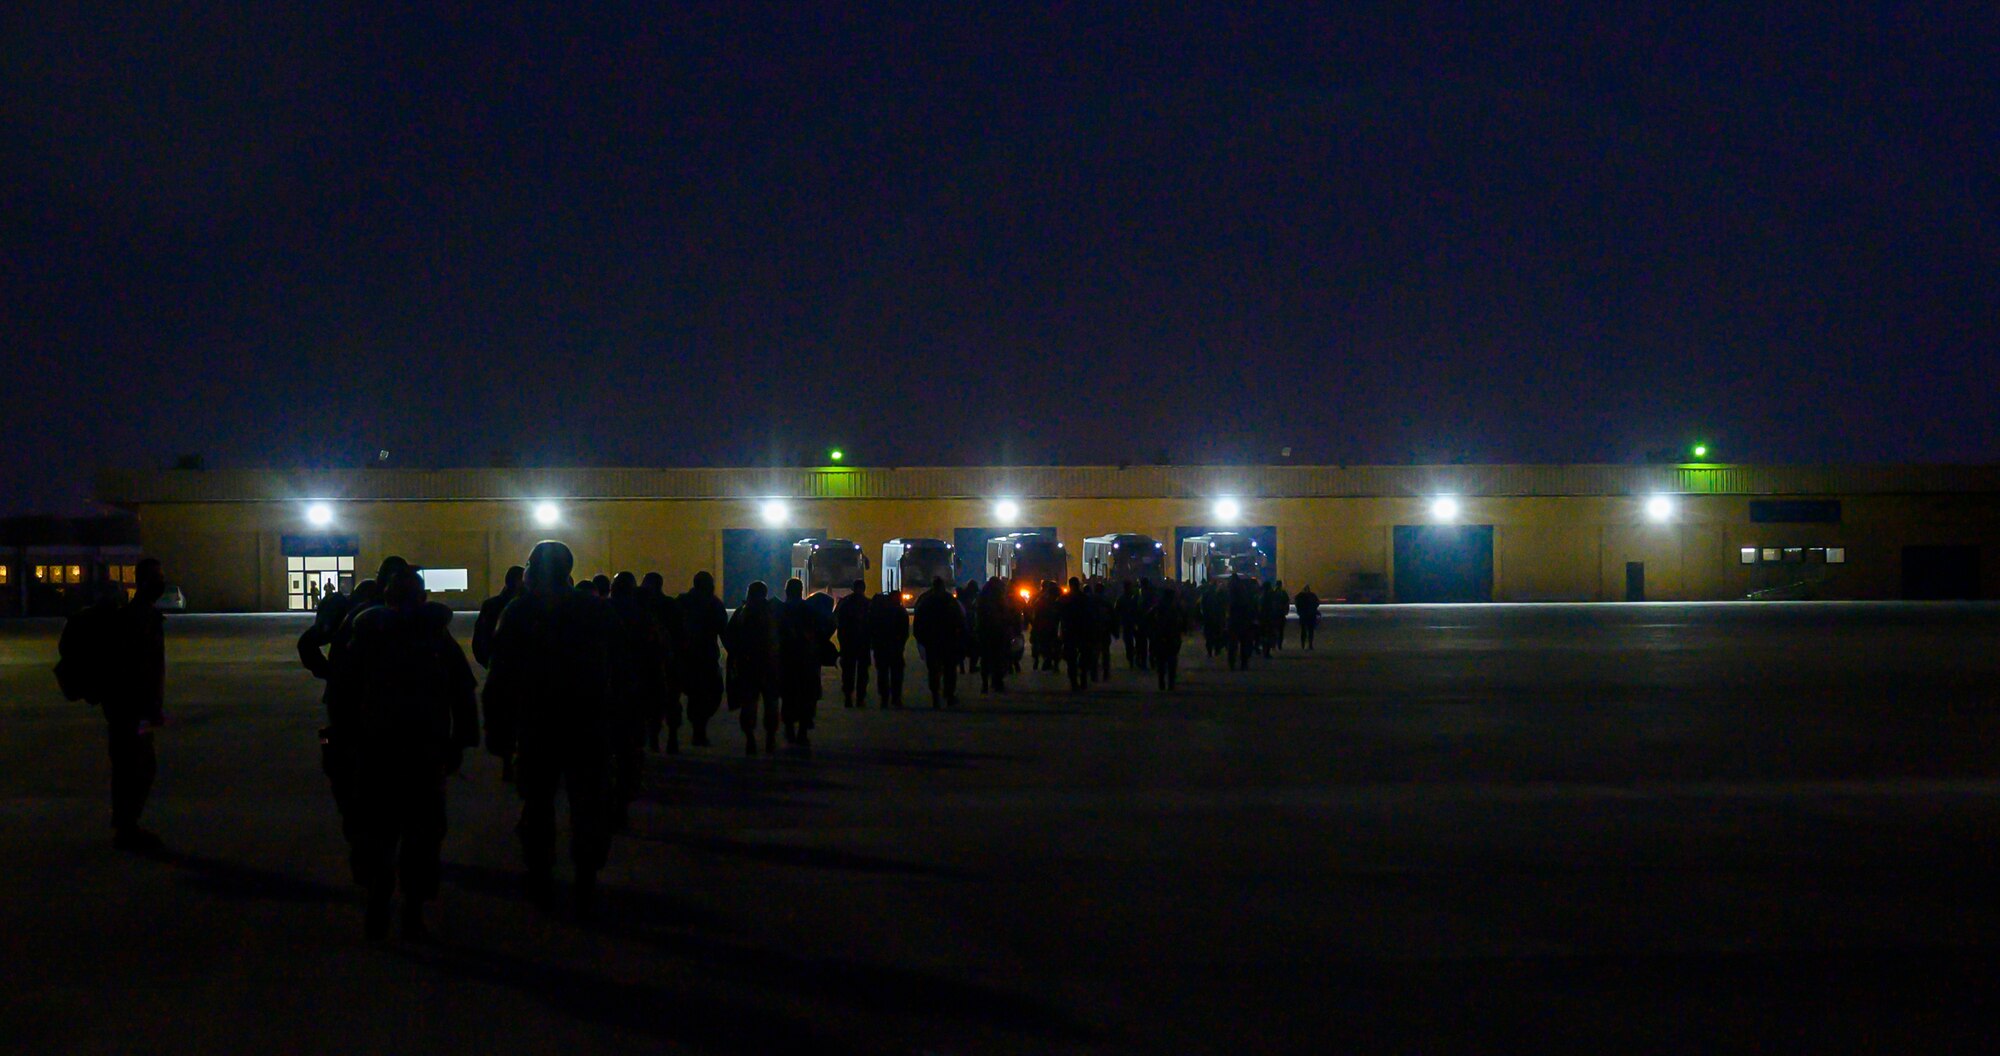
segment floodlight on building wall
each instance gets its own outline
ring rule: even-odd
[[[532,512],[533,518],[537,525],[544,528],[554,527],[560,520],[561,512],[556,503],[548,501],[542,501],[535,505]]]
[[[1002,525],[1009,526],[1013,525],[1019,517],[1020,511],[1018,503],[1010,499],[1000,499],[994,503],[992,510],[994,516]]]
[[[1671,519],[1674,513],[1674,502],[1670,497],[1663,495],[1656,495],[1647,499],[1645,505],[1645,512],[1649,520],[1658,523],[1662,523]]]
[[[775,499],[767,499],[760,504],[759,511],[762,522],[769,526],[780,527],[787,523],[789,516],[789,510],[787,504],[781,500]]]
[[[1223,524],[1234,524],[1241,515],[1242,511],[1240,502],[1234,498],[1224,497],[1215,500],[1212,505],[1212,515],[1215,520]]]
[[[1433,519],[1440,521],[1451,521],[1456,520],[1462,510],[1458,499],[1452,496],[1438,496],[1431,501],[1430,510]]]
[[[332,525],[334,518],[333,510],[329,504],[322,502],[313,502],[306,507],[305,516],[308,523],[314,528],[325,528]]]

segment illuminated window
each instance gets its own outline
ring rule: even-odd
[[[1744,547],[1740,549],[1740,562],[1743,564],[1755,564],[1758,556],[1758,550],[1754,547]]]
[[[10,583],[10,566],[4,564],[0,564],[0,587],[4,587]]]
[[[467,569],[449,569],[427,568],[420,571],[426,590],[431,592],[450,591],[463,591],[468,589],[469,579]]]
[[[1830,547],[1826,549],[1825,559],[1828,564],[1844,564],[1846,560],[1844,547]]]
[[[34,578],[38,581],[56,585],[67,585],[84,583],[81,565],[36,565],[34,569]]]
[[[1781,560],[1781,552],[1779,548],[1764,548],[1762,551],[1762,560],[1766,562],[1777,562]]]
[[[106,565],[106,579],[110,582],[121,584],[129,588],[136,584],[136,565],[124,564]]]

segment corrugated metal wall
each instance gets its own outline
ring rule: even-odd
[[[966,467],[790,469],[471,469],[112,471],[99,475],[98,498],[112,504],[291,501],[309,498],[364,500],[514,500],[542,497],[581,499],[700,499],[752,497],[922,499],[949,498],[1200,498],[1226,494],[1249,498],[1388,497],[1449,493],[1470,496],[1583,496],[1644,494],[1837,495],[2000,492],[2000,466],[1783,466],[1469,465],[1465,466],[1296,466]]]

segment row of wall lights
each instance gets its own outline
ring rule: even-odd
[[[784,500],[774,498],[762,500],[759,505],[759,515],[764,524],[774,527],[784,526],[790,520],[790,507]],[[1429,509],[1433,520],[1449,523],[1457,520],[1463,509],[1456,496],[1442,495],[1431,499]],[[1665,494],[1646,498],[1643,509],[1648,520],[1659,523],[1671,520],[1676,508],[1674,500]],[[1222,524],[1235,524],[1242,514],[1241,503],[1236,498],[1224,497],[1213,501],[1211,511],[1215,521]],[[331,528],[335,519],[333,508],[328,502],[316,501],[306,505],[304,518],[313,528]],[[532,518],[539,527],[552,528],[561,522],[561,509],[554,501],[542,500],[532,505]],[[1013,526],[1020,518],[1021,510],[1017,500],[1003,498],[993,502],[993,516],[1004,526]]]

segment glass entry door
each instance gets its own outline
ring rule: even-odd
[[[322,599],[333,591],[348,592],[353,588],[355,556],[287,556],[287,606],[289,610],[316,611]]]

